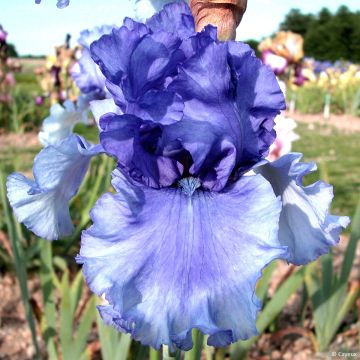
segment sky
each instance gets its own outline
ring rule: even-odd
[[[0,0],[0,22],[9,34],[8,41],[14,43],[20,55],[30,54],[37,55],[52,54],[54,46],[63,44],[66,32],[73,36],[73,45],[79,36],[81,30],[87,29],[104,24],[110,24],[120,25],[124,16],[133,16],[132,3],[128,0],[72,0],[69,7],[61,10],[56,8],[56,0],[42,0],[42,4],[36,5],[34,0]],[[342,5],[346,5],[352,10],[360,10],[360,0],[347,0],[343,1],[333,0],[248,0],[248,9],[238,30],[238,40],[259,39],[270,35],[278,29],[279,25],[289,10],[295,7],[306,13],[316,13],[323,7],[328,7],[332,12]]]

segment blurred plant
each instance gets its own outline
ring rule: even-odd
[[[71,48],[70,43],[71,36],[68,34],[63,45],[55,47],[55,54],[48,56],[44,67],[37,68],[35,71],[39,84],[43,91],[43,96],[50,98],[51,103],[62,103],[67,99],[75,100],[78,94],[78,90],[76,88],[71,76],[71,69],[76,62],[76,53],[79,47]]]
[[[13,71],[19,70],[19,63],[10,59],[9,54],[9,49],[8,45],[6,41],[8,34],[0,24],[0,103],[8,104],[12,101],[11,90],[15,85],[15,79]]]
[[[321,258],[321,268],[318,263],[309,264],[306,268],[305,281],[307,292],[311,300],[317,343],[317,350],[322,351],[327,350],[329,345],[343,321],[345,316],[351,311],[360,293],[359,278],[359,273],[357,273],[356,280],[350,283],[350,276],[354,261],[358,242],[360,235],[360,201],[352,221],[352,229],[349,242],[344,257],[340,273],[334,273],[333,255],[331,253]]]
[[[262,59],[264,63],[272,68],[276,75],[281,76],[282,80],[295,78],[292,82],[296,82],[295,81],[297,75],[295,71],[300,61],[304,57],[303,48],[303,39],[301,35],[286,31],[279,31],[274,37],[263,40],[259,45],[259,50],[262,54]]]
[[[96,299],[88,293],[82,297],[84,287],[84,283],[82,275],[80,271],[76,273],[70,283],[70,274],[65,261],[61,258],[52,259],[52,244],[40,239],[41,243],[41,256],[40,277],[43,294],[44,310],[40,310],[38,317],[40,323],[41,331],[47,349],[49,360],[64,359],[90,359],[91,354],[86,347],[88,337],[91,330],[96,313],[95,310]],[[56,275],[53,263],[53,260],[60,269],[62,274],[60,278]],[[57,312],[56,300],[57,296],[59,299],[59,306]],[[56,297],[55,293],[56,289],[58,293]]]
[[[346,62],[340,62],[332,63],[328,61],[324,62],[316,61],[312,59],[305,59],[301,71],[302,82],[298,82],[296,86],[292,86],[291,91],[297,93],[297,107],[300,112],[311,113],[319,113],[324,110],[324,117],[328,118],[331,113],[340,114],[349,114],[355,116],[359,115],[360,107],[360,66]],[[303,89],[299,86],[303,86]]]

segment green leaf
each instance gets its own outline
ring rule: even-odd
[[[74,338],[72,349],[72,359],[79,359],[81,355],[85,350],[88,337],[92,327],[92,324],[95,318],[96,312],[96,299],[93,295],[87,304],[85,309],[80,319],[79,320],[79,324],[78,329]]]
[[[354,259],[356,252],[357,243],[360,237],[360,199],[354,216],[352,220],[352,229],[348,246],[345,255],[344,260],[342,266],[340,278],[340,282],[343,283],[347,282],[350,274]]]
[[[201,359],[201,355],[204,342],[204,335],[198,330],[194,329],[192,332],[193,348],[189,351],[185,353],[185,360],[199,360]]]
[[[78,271],[78,272],[71,284],[70,291],[71,310],[72,314],[75,314],[76,309],[81,297],[83,286],[84,284],[82,271]]]
[[[69,278],[69,274],[67,270],[62,276],[61,284],[61,288],[60,317],[60,342],[62,354],[62,359],[72,359],[73,350],[72,347],[73,320],[73,315],[71,305],[70,293]]]
[[[259,299],[262,303],[266,300],[267,295],[270,281],[273,273],[277,266],[277,261],[272,261],[264,270],[262,276],[258,282],[256,289],[256,293]]]
[[[101,347],[101,352],[103,360],[127,360],[132,340],[129,334],[122,334],[112,327],[105,324],[97,311],[97,322],[100,341]]]
[[[342,265],[341,273],[339,279],[333,272],[333,268],[332,255],[330,254],[322,257],[321,262],[322,266],[320,270],[315,263],[308,266],[305,281],[312,302],[313,316],[315,324],[316,336],[320,351],[326,351],[346,315],[352,308],[358,296],[359,292],[358,286],[353,287],[348,293],[348,282],[354,259],[358,240],[360,236],[360,201],[352,223],[352,230]]]
[[[39,240],[40,246],[40,279],[42,290],[44,306],[44,313],[41,322],[41,329],[46,346],[48,354],[50,360],[56,360],[58,359],[55,341],[56,333],[56,311],[53,278],[55,276],[52,261],[52,243],[42,239]]]
[[[2,203],[5,221],[14,257],[16,273],[19,281],[21,296],[25,311],[26,318],[30,328],[33,343],[35,350],[37,360],[40,358],[39,346],[37,341],[35,323],[30,302],[30,298],[27,283],[27,277],[26,262],[20,240],[22,238],[21,227],[16,225],[17,221],[10,211],[6,195],[5,180],[5,176],[0,168],[0,202]]]

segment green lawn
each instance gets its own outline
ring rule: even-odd
[[[360,133],[345,134],[326,126],[316,125],[312,127],[306,124],[299,124],[296,131],[302,138],[294,143],[293,150],[304,153],[304,160],[309,161],[315,161],[318,165],[319,171],[314,174],[307,176],[306,182],[308,183],[321,179],[331,183],[334,187],[334,199],[332,209],[335,214],[351,215],[353,214],[360,195]]]

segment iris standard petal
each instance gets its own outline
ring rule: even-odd
[[[98,98],[105,98],[108,92],[105,86],[105,77],[100,70],[98,66],[91,57],[90,50],[91,44],[102,36],[111,33],[115,26],[111,26],[105,25],[100,27],[96,27],[90,30],[86,30],[82,31],[78,40],[79,43],[82,47],[80,60],[71,68],[71,74],[77,86],[78,86],[82,93],[87,94],[94,92],[98,92]]]
[[[93,42],[90,48],[92,58],[99,66],[106,78],[114,84],[118,84],[121,82],[123,75],[129,71],[129,65],[132,53],[138,44],[145,35],[149,33],[148,29],[145,25],[131,21],[131,25],[123,26],[118,29],[113,29],[111,34],[102,36],[98,41]]]
[[[80,254],[76,260],[84,265],[83,271],[90,288],[98,295],[104,294],[110,305],[100,308],[100,312],[106,322],[119,330],[131,333],[132,337],[157,349],[163,344],[186,350],[192,348],[191,329],[197,328],[209,335],[208,344],[215,346],[225,346],[239,339],[246,339],[256,334],[255,320],[260,305],[254,293],[256,283],[264,267],[275,258],[286,256],[287,249],[280,246],[277,240],[278,222],[281,204],[274,194],[269,183],[261,176],[244,177],[231,187],[220,193],[212,193],[198,189],[200,183],[196,178],[181,179],[179,188],[155,189],[136,186],[116,169],[113,175],[113,184],[117,192],[115,195],[108,193],[101,197],[90,214],[94,225],[83,233]]]
[[[236,102],[242,118],[245,119],[248,126],[244,126],[244,136],[245,142],[243,148],[243,161],[252,162],[267,155],[269,150],[269,146],[274,142],[276,135],[274,129],[274,119],[280,112],[286,108],[285,99],[276,78],[270,68],[262,64],[260,60],[256,58],[249,46],[240,42],[228,42],[229,54],[229,62],[231,69],[236,75],[237,80],[236,85]]]
[[[146,23],[149,28],[154,32],[165,31],[169,33],[173,33],[179,36],[183,39],[187,38],[195,34],[195,25],[193,17],[190,9],[188,5],[183,1],[175,1],[171,3],[164,6],[162,10],[149,19],[148,19]],[[152,3],[157,7],[157,11],[161,9],[159,8],[167,2],[163,0],[152,0]]]
[[[48,146],[39,153],[35,159],[33,168],[34,180],[30,180],[21,174],[15,172],[9,176],[7,182],[8,199],[18,220],[40,237],[50,240],[55,240],[61,237],[71,234],[73,227],[70,217],[68,206],[68,202],[76,193],[86,173],[91,157],[96,155],[103,151],[100,145],[94,146],[89,144],[82,138],[76,135],[72,135],[56,146]]]
[[[176,180],[180,178],[183,168],[176,160],[163,156],[158,151],[158,146],[162,133],[162,127],[158,124],[148,121],[144,121],[134,116],[126,114],[119,116],[115,114],[104,115],[100,120],[101,131],[100,136],[100,141],[106,153],[116,158],[120,167],[138,181],[152,187],[162,187],[172,185]]]
[[[100,39],[100,37],[106,34],[110,34],[115,27],[110,25],[101,25],[103,26],[95,27],[90,30],[85,30],[81,31],[80,36],[79,40],[78,38],[78,43],[82,46],[87,49],[90,49],[91,44],[95,41]]]
[[[272,107],[267,110],[267,104],[263,104],[263,112],[267,112],[268,117],[264,120],[263,115],[253,111],[254,98],[262,96],[260,91],[255,87],[256,79],[251,83],[248,78],[252,75],[243,74],[249,71],[245,67],[237,80],[239,84],[244,84],[244,90],[239,86],[235,88],[232,76],[232,67],[229,61],[230,54],[227,43],[207,42],[207,46],[197,51],[195,55],[179,66],[179,74],[169,86],[168,89],[177,93],[183,98],[185,104],[183,120],[169,129],[170,137],[177,136],[186,150],[190,152],[194,162],[189,172],[194,176],[199,176],[204,186],[210,189],[218,191],[225,186],[227,180],[236,166],[242,170],[249,168],[249,163],[255,163],[260,160],[264,152],[263,142],[270,146],[271,142],[267,139],[268,133],[272,134],[272,142],[275,138],[275,133],[272,128],[264,127],[268,132],[263,131],[262,123],[280,112],[281,104],[274,112]],[[248,66],[258,73],[262,66],[247,46],[243,45],[239,50],[248,56]],[[248,99],[252,104],[244,104],[239,93],[249,92]],[[279,88],[276,82],[275,76],[271,73],[274,80],[274,92]],[[205,127],[209,128],[205,134],[204,130]],[[265,89],[269,85],[264,85]]]
[[[316,170],[316,165],[312,163],[301,163],[302,154],[296,153],[290,153],[273,162],[261,166],[255,169],[270,182],[276,195],[281,196],[283,205],[280,218],[279,239],[282,245],[289,247],[289,256],[288,261],[297,265],[305,264],[314,260],[323,254],[328,253],[330,247],[338,244],[340,232],[349,224],[349,218],[330,215],[329,209],[333,195],[333,191],[332,186],[320,181],[308,186],[303,186],[302,180],[304,176]]]
[[[78,62],[72,67],[71,71],[71,75],[75,82],[78,88],[85,94],[95,91],[101,92],[105,93],[106,88],[105,83],[106,78],[102,73],[97,65],[93,60],[88,49],[84,48],[82,51],[81,57]]]

